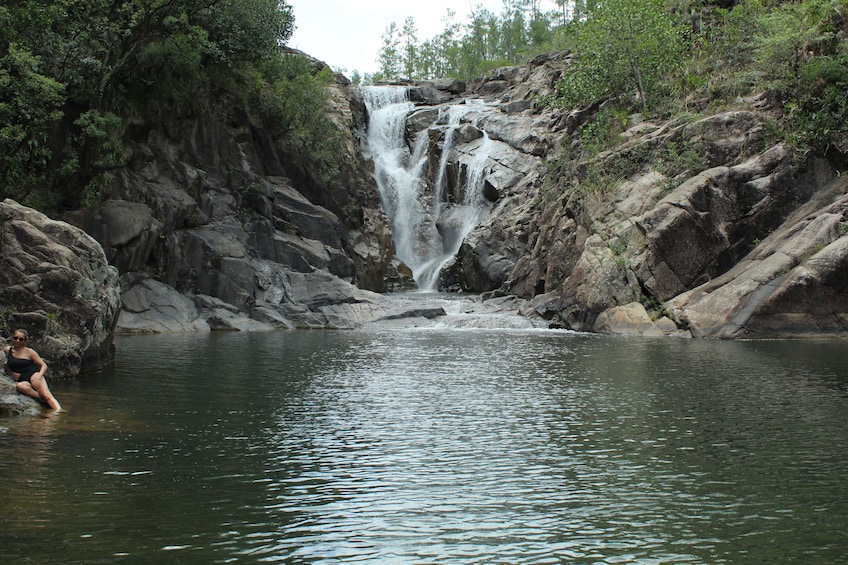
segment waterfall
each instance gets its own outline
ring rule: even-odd
[[[431,129],[446,121],[440,160],[431,178],[427,169],[430,138],[427,128],[418,132],[411,144],[407,142],[406,120],[416,107],[408,101],[405,87],[365,87],[363,95],[369,116],[367,142],[375,167],[375,177],[384,209],[391,223],[397,256],[411,269],[419,290],[430,292],[437,291],[441,271],[456,255],[464,239],[484,217],[489,205],[483,195],[491,142],[485,132],[478,141],[472,157],[465,165],[464,183],[457,192],[462,197],[459,203],[448,202],[446,173],[449,161],[456,149],[456,137],[463,118],[482,106],[473,104],[458,104],[447,107],[447,117],[442,110]]]

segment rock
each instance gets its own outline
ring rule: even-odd
[[[155,219],[148,205],[120,200],[108,200],[96,208],[79,210],[66,215],[65,219],[93,236],[103,247],[109,261],[122,272],[141,270],[151,256],[161,233],[162,223]]]
[[[848,213],[848,181],[839,179],[821,192],[835,198],[833,202],[813,211],[801,208],[795,218],[787,222],[767,238],[746,258],[720,277],[684,293],[669,301],[668,306],[683,320],[697,337],[745,338],[792,338],[822,335],[843,335],[848,329],[848,237],[844,234],[845,218]]]
[[[372,169],[361,154],[357,131],[364,126],[364,105],[357,89],[339,75],[329,87],[329,117],[339,128],[342,152],[333,158],[338,171],[329,186],[326,165],[299,151],[296,156],[241,111],[234,111],[227,124],[210,115],[199,116],[189,129],[171,136],[163,129],[150,128],[147,137],[136,136],[130,167],[117,173],[113,193],[117,198],[91,211],[80,211],[68,216],[99,239],[122,274],[129,298],[121,322],[121,332],[206,331],[211,327],[245,329],[292,327],[286,312],[299,310],[287,296],[289,273],[321,271],[368,289],[385,290],[395,269],[390,229],[373,183]],[[193,307],[195,296],[214,297],[222,302],[217,306]],[[460,85],[443,84],[443,91],[428,87],[440,99]],[[310,326],[328,322],[319,315],[310,319]],[[316,70],[325,66],[321,61],[309,59]]]
[[[258,322],[262,323],[271,328],[288,329],[295,329],[295,326],[293,322],[285,318],[280,311],[264,306],[259,306],[252,309],[250,313],[250,317]]]
[[[121,296],[117,270],[109,264],[102,248],[90,235],[65,222],[53,220],[41,213],[7,199],[0,203],[0,260],[4,266],[0,271],[0,312],[5,336],[18,327],[29,330],[32,345],[48,363],[50,378],[74,377],[85,371],[95,371],[110,363],[114,355],[113,334],[121,303]]]
[[[427,85],[417,85],[409,88],[408,93],[409,100],[416,103],[431,105],[437,105],[443,103],[452,98],[452,93],[437,89]]]
[[[167,333],[191,331],[207,331],[211,329],[209,325],[201,316],[193,300],[176,291],[173,287],[154,280],[145,278],[139,280],[124,276],[125,282],[123,307],[115,330],[122,334],[145,333]]]
[[[436,89],[449,92],[454,95],[458,95],[464,93],[467,88],[466,82],[453,78],[442,78],[433,80],[433,85]]]
[[[459,278],[463,291],[486,292],[498,289],[502,286],[515,266],[515,262],[502,254],[491,251],[486,243],[482,242],[476,245],[463,244],[459,252],[458,261],[464,267],[460,269]]]
[[[627,304],[607,309],[598,316],[592,328],[594,332],[650,337],[659,337],[667,335],[658,325],[653,322],[642,304],[637,302]],[[674,329],[677,329],[675,324]]]
[[[719,112],[690,123],[650,122],[636,115],[621,144],[593,158],[592,167],[613,170],[647,152],[658,155],[687,148],[698,156],[703,171],[688,169],[669,179],[652,160],[604,192],[581,194],[578,189],[564,189],[546,180],[545,160],[551,157],[561,131],[571,134],[594,116],[602,104],[561,116],[516,102],[532,100],[527,91],[543,92],[568,60],[563,58],[519,69],[496,70],[468,86],[473,93],[488,97],[498,96],[497,110],[475,124],[489,136],[517,153],[525,164],[518,180],[501,188],[492,181],[498,199],[489,216],[466,238],[459,255],[458,279],[468,281],[468,290],[482,291],[501,284],[497,291],[532,300],[533,310],[556,326],[577,330],[707,337],[768,337],[843,334],[846,306],[842,298],[842,244],[838,241],[845,229],[840,199],[848,188],[825,188],[835,175],[831,165],[811,159],[802,169],[784,144],[766,145],[763,108]],[[493,172],[520,160],[496,149]],[[639,303],[657,304],[654,312],[637,312]],[[588,164],[575,162],[567,165],[577,173]],[[475,154],[472,147],[458,158],[470,161]],[[690,164],[678,153],[676,167]],[[495,266],[512,266],[507,274]],[[528,155],[542,157],[538,162],[527,160]],[[510,82],[515,79],[528,81],[522,85]]]
[[[521,160],[528,161],[534,168],[538,161],[524,156],[544,157],[553,146],[554,140],[550,128],[550,119],[549,115],[539,117],[510,115],[509,108],[500,108],[505,112],[489,114],[481,124],[491,138],[505,143],[518,152],[510,154],[513,158],[517,157]],[[521,167],[512,162],[501,163],[515,170],[521,170]]]
[[[272,325],[266,323],[233,313],[226,309],[217,309],[207,313],[206,320],[211,330],[244,331],[267,331],[274,328]]]
[[[472,85],[472,88],[475,93],[485,96],[489,96],[505,92],[509,88],[510,84],[507,80],[489,79]]]
[[[341,280],[327,272],[317,271],[310,273],[290,273],[287,278],[286,285],[286,298],[294,304],[300,304],[313,311],[317,311],[324,307],[340,304],[346,304],[369,301],[375,298],[375,294],[370,292],[359,289],[353,285]]]
[[[419,307],[390,314],[377,319],[377,322],[402,319],[415,318],[433,319],[434,318],[446,315],[444,308],[439,306],[432,307]]]
[[[785,148],[779,145],[736,167],[710,169],[688,180],[636,221],[646,238],[646,253],[639,272],[646,285],[660,301],[664,301],[728,270],[750,249],[749,241],[764,236],[778,225],[777,221],[788,214],[795,194],[786,186],[794,183]]]
[[[42,412],[44,405],[33,399],[17,392],[14,381],[6,375],[0,375],[0,417],[17,416],[36,416]]]

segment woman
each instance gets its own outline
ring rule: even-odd
[[[4,347],[7,367],[12,373],[16,381],[16,387],[18,392],[44,402],[53,410],[61,410],[61,406],[49,390],[44,374],[48,367],[36,351],[26,346],[28,335],[27,330],[16,329],[11,339],[12,345]]]

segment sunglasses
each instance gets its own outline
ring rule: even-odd
[[[26,338],[14,336],[11,339],[16,342],[22,342],[26,341]]]

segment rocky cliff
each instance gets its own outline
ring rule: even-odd
[[[517,296],[532,301],[532,313],[543,316],[553,326],[592,332],[732,338],[760,338],[841,335],[846,331],[848,272],[846,268],[848,181],[826,160],[796,155],[785,143],[766,134],[779,115],[764,96],[735,101],[734,107],[710,112],[706,104],[688,117],[654,121],[631,115],[622,142],[590,159],[570,158],[568,148],[579,142],[581,125],[604,108],[597,106],[566,113],[538,104],[568,68],[568,54],[539,57],[526,66],[498,69],[468,85],[468,89],[454,96],[427,84],[409,85],[409,97],[420,106],[407,120],[407,143],[410,147],[426,127],[430,145],[428,170],[435,170],[444,157],[448,125],[432,118],[446,113],[444,108],[476,98],[484,100],[487,112],[466,114],[458,145],[451,151],[447,203],[449,207],[484,134],[494,142],[487,161],[485,193],[491,204],[486,218],[464,241],[454,265],[443,278],[443,287],[455,283],[467,292]]]
[[[369,163],[363,158],[354,132],[361,130],[362,111],[355,110],[356,94],[345,79],[339,75],[332,88],[330,113],[344,135],[344,153],[339,157],[341,173],[330,187],[317,169],[321,164],[298,161],[283,152],[264,129],[243,116],[227,124],[205,115],[177,137],[152,129],[137,132],[131,165],[120,173],[111,199],[99,207],[70,214],[65,219],[89,232],[102,244],[111,262],[119,268],[125,297],[117,331],[127,333],[222,329],[349,327],[376,301],[374,291],[384,291],[392,268],[392,240],[373,185]]]
[[[498,69],[467,85],[453,81],[407,84],[407,96],[416,106],[405,121],[408,147],[425,137],[428,174],[446,164],[445,206],[455,206],[484,137],[487,141],[484,194],[488,204],[482,222],[465,239],[455,259],[442,273],[442,287],[492,297],[514,297],[507,303],[554,326],[595,332],[737,338],[842,334],[845,330],[845,180],[826,160],[800,160],[784,143],[769,137],[767,124],[777,113],[764,98],[755,97],[718,112],[693,107],[692,117],[654,121],[633,114],[620,144],[589,159],[570,159],[567,149],[579,138],[580,126],[603,107],[599,105],[568,113],[540,104],[569,66],[567,53],[539,57],[527,65]],[[123,332],[288,328],[347,328],[404,316],[382,292],[409,284],[409,272],[395,259],[390,225],[381,207],[365,136],[369,118],[359,89],[337,75],[329,111],[346,139],[339,180],[327,185],[314,164],[287,156],[262,128],[244,116],[224,124],[206,115],[178,135],[142,128],[135,133],[132,164],[120,174],[112,199],[95,209],[76,212],[64,218],[95,236],[120,272],[124,306],[116,329]],[[486,110],[465,113],[454,144],[448,147],[445,108],[473,100]],[[449,233],[451,226],[442,222],[437,230]]]
[[[502,146],[493,156],[489,178],[494,202],[490,216],[467,239],[459,253],[458,276],[465,291],[513,294],[531,300],[535,311],[556,326],[585,331],[631,334],[734,338],[759,338],[843,335],[848,327],[848,271],[846,267],[848,182],[830,162],[809,157],[802,160],[782,142],[768,137],[767,124],[777,113],[763,97],[737,101],[735,108],[709,112],[705,106],[696,118],[647,121],[634,114],[621,144],[586,161],[565,162],[562,148],[575,142],[577,129],[597,107],[564,114],[537,105],[538,96],[548,93],[561,72],[567,72],[568,56],[540,58],[525,67],[497,70],[470,85],[467,95],[488,97],[497,111],[481,124]],[[607,181],[599,190],[592,175],[605,177]]]

